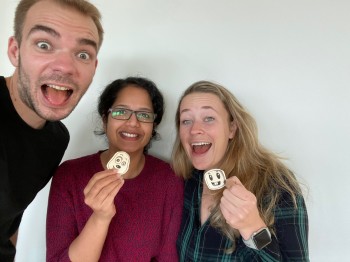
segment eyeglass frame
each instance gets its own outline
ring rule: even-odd
[[[155,120],[157,116],[157,114],[152,112],[140,110],[133,110],[121,107],[115,107],[117,108],[112,108],[108,109],[107,113],[111,113],[115,110],[119,109],[124,110],[130,113],[128,118],[116,118],[111,115],[112,118],[116,120],[121,120],[125,121],[130,120],[131,117],[134,113],[135,115],[137,120],[142,123],[154,123]],[[152,121],[143,121],[139,119],[138,114],[141,114],[139,113],[144,113],[151,114],[153,115],[153,119],[151,118]]]

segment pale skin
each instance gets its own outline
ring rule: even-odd
[[[27,13],[23,26],[21,43],[14,37],[10,37],[8,44],[8,56],[15,69],[14,75],[6,79],[12,101],[16,110],[25,122],[32,127],[37,129],[42,128],[47,120],[55,121],[67,117],[77,104],[91,83],[97,66],[97,54],[99,42],[99,37],[97,29],[92,19],[71,8],[63,7],[51,1],[40,1],[32,6]],[[59,95],[62,99],[58,100],[53,98],[52,94]]]
[[[117,208],[114,203],[114,199],[124,184],[124,179],[131,179],[135,177],[140,173],[144,166],[145,160],[143,150],[151,138],[153,123],[145,123],[139,122],[134,114],[127,120],[114,120],[109,113],[107,121],[104,124],[105,131],[109,142],[109,149],[101,153],[100,157],[102,165],[106,169],[107,161],[118,151],[126,151],[130,156],[130,162],[129,169],[122,177],[114,170],[106,170],[96,173],[91,179],[84,190],[85,202],[93,211],[82,231],[72,243],[69,248],[69,258],[73,261],[82,261],[87,262],[99,260],[107,234],[110,222],[117,212]],[[118,107],[127,108],[133,110],[141,110],[153,112],[153,106],[147,91],[134,86],[128,86],[121,90],[111,108]]]
[[[238,229],[241,235],[245,240],[249,239],[252,234],[262,228],[267,226],[266,225],[260,216],[257,206],[257,201],[255,195],[244,187],[241,182],[237,177],[230,177],[226,182],[226,188],[221,199],[220,208],[224,217],[229,225],[233,228]]]
[[[230,121],[228,113],[220,99],[215,94],[198,92],[192,93],[184,97],[180,106],[180,137],[184,148],[194,167],[200,170],[207,170],[218,167],[225,156],[225,154],[229,139],[233,139],[237,128],[235,123]],[[233,228],[238,230],[243,238],[247,240],[252,234],[266,225],[260,216],[257,206],[257,201],[255,195],[244,187],[241,182],[237,177],[231,177],[226,180],[226,187],[221,198],[220,207],[222,213],[228,224]],[[204,182],[203,187],[201,206],[201,222],[202,226],[206,222],[210,215],[210,210],[214,203],[211,191]],[[197,151],[194,149],[199,143],[206,145],[207,150]]]

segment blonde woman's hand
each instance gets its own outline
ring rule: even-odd
[[[241,235],[244,239],[248,239],[253,233],[261,228],[266,226],[264,222],[261,218],[257,206],[257,200],[254,194],[246,189],[241,182],[237,177],[232,177],[226,180],[226,188],[223,192],[223,195],[221,199],[220,208],[223,215],[229,225],[233,228],[239,230]]]
[[[94,217],[102,221],[105,220],[109,222],[116,213],[116,208],[114,203],[114,199],[124,183],[124,179],[113,169],[109,169],[96,173],[90,180],[84,190],[85,204],[89,206],[93,211]]]

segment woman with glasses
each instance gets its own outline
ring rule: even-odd
[[[99,132],[106,135],[108,142],[108,149],[76,159],[67,161],[61,164],[54,177],[51,185],[47,217],[47,261],[178,261],[176,246],[176,240],[180,226],[183,198],[183,180],[175,176],[168,163],[147,154],[152,139],[157,137],[156,128],[162,120],[164,110],[163,97],[153,82],[144,78],[134,77],[116,80],[107,86],[99,98],[98,111],[103,123],[103,131]],[[117,169],[108,169],[107,165],[116,152],[125,151],[130,157],[129,166],[126,173],[120,175]]]

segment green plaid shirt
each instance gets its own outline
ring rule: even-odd
[[[272,242],[260,251],[246,247],[241,238],[236,241],[236,250],[230,254],[226,254],[225,250],[231,246],[232,242],[209,224],[209,218],[201,227],[200,218],[200,205],[202,189],[202,182],[203,172],[195,170],[191,179],[185,181],[185,189],[183,215],[180,233],[177,241],[177,245],[180,261],[248,261],[269,261],[273,262],[282,261],[296,261],[298,262],[309,261],[308,246],[308,218],[306,208],[303,197],[299,195],[297,198],[297,209],[294,208],[290,195],[284,194],[275,209],[275,230],[277,238],[272,235]]]

